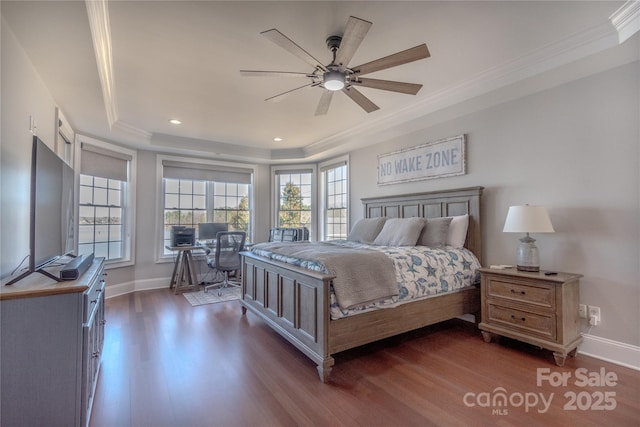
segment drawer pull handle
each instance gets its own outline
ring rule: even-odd
[[[526,318],[525,317],[522,317],[518,319],[522,321],[524,321],[522,322],[526,321]],[[512,319],[517,319],[516,316],[512,315],[511,316]]]
[[[91,304],[95,304],[97,301],[97,299],[93,300],[90,301]]]
[[[513,289],[511,289],[510,292],[516,294],[524,295],[527,293],[524,291],[517,291]]]

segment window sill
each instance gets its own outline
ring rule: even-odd
[[[111,261],[107,260],[105,262],[105,269],[111,269],[118,268],[127,267],[135,265],[135,262],[132,260],[115,260]]]

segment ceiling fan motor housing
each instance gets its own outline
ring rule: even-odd
[[[333,36],[329,36],[326,40],[327,47],[333,52],[335,53],[335,52],[340,46],[343,37],[334,35]]]

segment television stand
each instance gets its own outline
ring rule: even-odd
[[[47,271],[44,268],[48,266],[66,256],[72,258],[69,262],[62,267],[63,271],[66,265],[72,266],[72,263],[76,262],[80,263],[85,258],[84,254],[79,256],[71,254],[67,254],[53,259],[38,268],[34,270],[29,270],[21,274],[17,277],[11,280],[4,285],[7,286],[11,285],[34,273],[39,273],[54,280],[58,282],[65,280],[62,276],[58,277]],[[91,253],[91,259],[87,261],[89,266],[93,260],[93,253]]]
[[[33,273],[39,273],[56,281],[56,282],[60,282],[63,280],[58,277],[52,274],[47,271],[42,267],[32,271],[27,271],[5,284],[5,286],[8,286],[13,284],[32,274]]]

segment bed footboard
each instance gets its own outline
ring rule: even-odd
[[[317,368],[321,381],[327,382],[334,363],[332,355],[345,350],[466,314],[477,314],[480,309],[480,293],[478,287],[471,287],[386,309],[372,311],[335,320],[330,320],[329,291],[332,276],[306,270],[291,265],[270,260],[248,253],[243,253],[242,298],[243,313],[250,310],[317,364]]]
[[[320,379],[325,383],[335,361],[329,353],[328,343],[329,305],[329,287],[333,276],[318,273],[279,263],[274,263],[244,251],[243,256],[242,285],[242,300],[243,312],[250,310],[264,321],[272,328],[316,363]]]

